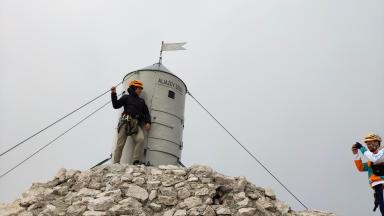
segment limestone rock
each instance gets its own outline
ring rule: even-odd
[[[113,206],[114,202],[114,199],[111,197],[102,197],[98,198],[89,202],[88,207],[88,209],[96,211],[104,211],[108,209]]]
[[[71,216],[75,216],[80,215],[86,211],[87,209],[87,205],[80,202],[81,203],[76,204],[72,204],[72,205],[68,207],[66,211],[67,215]]]
[[[234,196],[234,200],[237,201],[243,200],[247,197],[246,196],[244,192],[239,192],[241,193],[236,193]]]
[[[172,206],[176,205],[178,201],[176,197],[162,196],[158,196],[158,202],[161,204],[163,204],[167,206]]]
[[[224,207],[222,206],[217,209],[216,210],[216,214],[219,215],[231,215],[231,211],[228,207]]]
[[[336,216],[335,214],[327,212],[314,210],[315,211],[307,211],[297,212],[292,215],[299,216]]]
[[[112,213],[114,215],[133,215],[136,211],[138,209],[131,206],[118,204],[119,205],[115,205],[108,210],[108,212]]]
[[[149,195],[147,191],[147,190],[144,189],[140,187],[135,185],[131,185],[128,189],[126,193],[126,196],[135,198],[141,201],[146,201],[148,199]]]
[[[276,196],[274,191],[272,190],[274,189],[268,188],[265,189],[265,194],[266,196],[272,198],[270,199],[276,200]]]
[[[25,212],[18,213],[17,216],[33,216],[33,213],[24,211]]]
[[[177,192],[177,194],[178,198],[182,200],[187,198],[190,197],[191,193],[189,192],[191,191],[186,188],[183,188]]]
[[[198,177],[191,175],[193,176],[191,176],[186,180],[189,182],[196,182],[200,179]]]
[[[151,174],[154,175],[161,175],[164,173],[160,170],[155,168],[156,169],[151,169]]]
[[[149,195],[149,201],[153,201],[157,196],[157,190],[152,190]]]
[[[174,175],[183,176],[187,174],[188,173],[184,170],[179,170],[181,169],[177,170],[172,170],[172,172]]]
[[[215,210],[211,207],[209,206],[204,210],[203,215],[204,216],[216,216]]]
[[[53,193],[61,196],[66,196],[64,195],[68,194],[69,190],[69,187],[67,186],[57,186],[53,188]]]
[[[159,204],[155,203],[151,203],[150,202],[149,207],[155,211],[156,212],[158,212],[162,210],[162,206]]]
[[[107,214],[106,212],[100,211],[87,211],[85,212],[84,212],[83,216],[106,216]]]
[[[195,165],[190,167],[190,173],[191,173],[199,177],[204,178],[211,178],[212,174],[214,173],[213,169],[207,166]]]
[[[175,185],[183,181],[184,179],[182,177],[178,176],[164,176],[163,178],[162,185],[166,187],[174,186]]]
[[[225,176],[221,174],[215,174],[214,176],[214,180],[216,184],[221,185],[233,185],[233,184],[235,181],[236,180],[232,177]]]
[[[25,209],[16,204],[0,204],[0,215],[3,216],[15,216],[22,212]]]
[[[262,207],[260,208],[267,209],[272,209],[274,207],[273,203],[269,202],[266,198],[263,197],[259,199],[255,202],[260,206]]]
[[[20,201],[20,206],[24,207],[28,207],[33,204],[37,202],[42,200],[41,198],[33,196],[29,196],[22,198]]]
[[[255,214],[256,210],[255,208],[242,208],[238,210],[238,215],[241,216],[251,216]]]
[[[116,189],[118,190],[114,190],[101,193],[97,194],[96,198],[105,197],[109,197],[113,198],[114,201],[117,202],[121,200],[122,198],[122,193],[120,189]]]
[[[277,210],[283,215],[287,213],[291,210],[289,206],[286,204],[280,201],[276,201],[274,204]]]
[[[141,208],[142,206],[142,204],[138,201],[135,199],[131,197],[129,197],[125,199],[120,201],[119,204],[135,208]]]
[[[239,179],[235,182],[234,187],[234,191],[236,192],[240,191],[244,191],[247,184],[246,178],[244,177],[239,177]]]
[[[165,211],[166,212],[162,215],[165,216],[173,216],[173,215],[175,211],[175,209],[172,209]]]
[[[175,197],[177,196],[177,191],[172,187],[163,187],[161,188],[160,189],[160,194],[164,196],[168,196]]]
[[[78,193],[77,195],[80,196],[87,196],[96,197],[100,192],[101,194],[101,191],[93,189],[86,188],[82,188]]]
[[[238,202],[237,201],[237,205],[241,207],[245,207],[248,206],[249,202],[249,199],[248,198],[244,198],[244,199]]]
[[[178,188],[184,187],[186,183],[185,182],[181,182],[176,184],[174,184],[176,185],[173,187]]]
[[[204,188],[200,189],[195,192],[195,196],[204,196],[209,194],[209,189],[207,188]]]
[[[166,170],[178,170],[181,168],[179,166],[171,165],[161,165],[160,164],[159,169]]]
[[[177,210],[174,214],[173,216],[186,216],[187,214],[186,210]]]
[[[149,181],[147,182],[147,186],[148,190],[150,190],[157,189],[161,183],[160,181],[156,180],[154,181]]]
[[[133,178],[132,182],[137,185],[141,186],[142,185],[145,183],[145,179],[141,177],[135,177],[137,178]]]
[[[202,202],[201,198],[197,197],[188,197],[190,198],[186,198],[184,201],[185,204],[188,209],[198,206],[202,204]]]
[[[66,169],[63,168],[59,169],[59,170],[55,176],[55,178],[59,180],[60,181],[64,181],[65,179],[65,177]]]
[[[188,210],[187,213],[188,216],[201,216],[204,212],[207,207],[207,205],[199,205],[201,206],[194,207]]]

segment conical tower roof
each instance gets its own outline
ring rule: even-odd
[[[173,73],[162,64],[160,63],[156,63],[154,64],[153,64],[144,68],[137,70],[138,71],[161,71],[165,72],[170,73],[172,74]]]

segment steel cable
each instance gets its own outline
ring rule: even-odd
[[[82,119],[74,125],[65,131],[45,145],[40,148],[35,152],[19,163],[18,164],[7,171],[0,176],[0,180],[2,178],[15,169],[31,158],[38,153],[50,145],[61,137],[68,133],[70,131],[77,126],[86,120],[100,110],[109,104],[112,101],[108,101],[108,102],[104,104],[88,115]]]
[[[242,144],[236,139],[234,135],[233,135],[216,119],[200,102],[189,92],[186,93],[191,96],[209,115],[228,133],[249,155],[260,165],[279,183],[286,191],[294,197],[294,199],[298,201],[304,208],[308,210],[308,208],[307,206],[303,204],[303,202],[294,195],[278,178],[262,163]]]
[[[4,155],[29,140],[46,130],[64,119],[88,105],[106,94],[111,91],[109,90],[103,93],[91,100],[82,105],[76,109],[67,114],[54,122],[30,136],[17,144],[4,152],[0,154],[0,157]],[[122,82],[120,82],[116,87],[122,84]]]
[[[112,154],[110,154],[110,157],[105,159],[105,160],[102,161],[90,168],[92,169],[103,164],[112,159]]]

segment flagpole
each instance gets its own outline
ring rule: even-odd
[[[159,64],[162,64],[162,54],[164,41],[162,41],[161,49],[160,54],[159,60]]]

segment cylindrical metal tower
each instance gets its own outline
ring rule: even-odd
[[[140,95],[145,101],[151,114],[152,122],[152,126],[150,131],[145,133],[145,153],[143,161],[154,166],[168,164],[177,165],[180,159],[183,146],[182,137],[184,126],[184,120],[185,98],[187,91],[187,87],[183,81],[171,72],[160,63],[157,63],[145,68],[128,73],[123,80],[123,86],[125,90],[128,88],[128,83],[136,78],[144,82],[144,92]],[[132,163],[131,158],[132,151],[131,138],[129,137],[124,148],[121,163]]]

